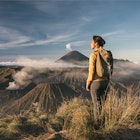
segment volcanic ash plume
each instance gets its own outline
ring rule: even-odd
[[[8,85],[7,89],[15,90],[17,89],[24,88],[25,87],[27,83],[29,83],[30,80],[38,74],[38,71],[34,69],[31,67],[24,67],[22,70],[14,74],[13,77],[14,81],[9,83],[9,87]]]
[[[71,44],[69,42],[67,45],[66,43],[66,48],[68,51],[72,51]]]
[[[9,82],[9,86],[5,89],[12,90],[16,90],[20,88],[20,84],[19,86],[15,81],[13,82]]]

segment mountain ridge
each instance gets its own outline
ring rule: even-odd
[[[3,107],[4,108],[2,110],[3,114],[1,117],[6,114],[19,114],[21,110],[25,110],[29,109],[32,105],[34,103],[39,103],[41,109],[43,110],[52,111],[50,112],[55,112],[58,107],[61,103],[62,102],[66,100],[66,99],[70,99],[78,96],[79,94],[77,93],[72,89],[65,84],[63,83],[40,83],[26,94],[20,98]]]

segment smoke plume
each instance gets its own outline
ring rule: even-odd
[[[13,77],[14,81],[9,83],[9,87],[8,85],[7,89],[11,89],[14,90],[24,88],[34,77],[38,75],[40,71],[36,69],[35,69],[32,67],[23,67],[25,68],[21,69],[21,71],[19,71],[14,74],[13,73]]]
[[[68,51],[72,51],[71,44],[69,42],[67,45],[66,43],[66,48]]]

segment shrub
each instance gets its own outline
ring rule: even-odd
[[[84,99],[84,100],[81,98],[75,98],[69,101],[66,101],[62,104],[60,108],[58,108],[58,110],[55,116],[56,116],[56,118],[64,128],[69,126],[69,124],[73,116],[73,114],[77,108],[78,109],[79,107],[86,106],[84,107],[90,106],[90,102],[88,100]]]

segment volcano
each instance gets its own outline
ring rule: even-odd
[[[6,105],[2,110],[3,115],[14,114],[18,114],[23,110],[28,110],[32,105],[32,104],[37,102],[38,103],[41,110],[47,110],[49,112],[55,112],[58,107],[61,103],[67,99],[70,99],[75,97],[79,95],[79,94],[66,85],[62,83],[57,84],[49,83],[41,83],[39,84],[25,95],[19,99],[18,99],[11,103]]]
[[[79,63],[84,62],[89,60],[90,59],[81,53],[77,51],[72,51],[63,56],[59,59],[58,58],[57,62],[64,61],[62,62],[73,63]]]

